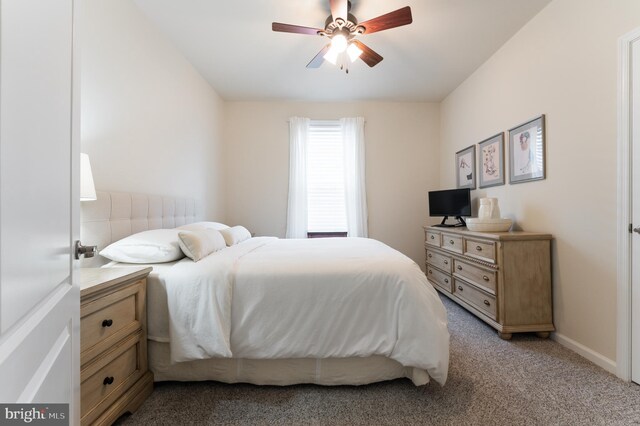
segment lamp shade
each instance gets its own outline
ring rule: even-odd
[[[80,201],[89,201],[97,199],[89,158],[87,154],[81,153],[80,176]]]

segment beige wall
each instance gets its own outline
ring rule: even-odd
[[[640,2],[636,0],[555,0],[529,23],[459,87],[443,101],[441,112],[441,182],[443,187],[454,186],[453,158],[456,151],[543,113],[547,120],[547,180],[480,190],[473,192],[473,197],[498,196],[503,215],[513,218],[523,230],[551,232],[555,237],[553,250],[554,318],[559,340],[572,346],[583,345],[594,355],[612,367],[616,357],[616,158],[617,38],[640,26]]]
[[[225,219],[224,200],[225,182],[223,141],[222,136],[223,102],[211,87],[170,43],[155,28],[130,0],[92,0],[83,3],[81,98],[82,112],[82,151],[90,154],[96,189],[193,197],[200,200],[205,216],[212,219]]]
[[[350,116],[365,116],[366,175],[369,221],[369,236],[382,241],[404,253],[424,267],[424,255],[422,226],[427,218],[427,191],[437,187],[438,173],[439,108],[438,104],[377,102],[346,103],[258,102],[228,102],[227,106],[228,194],[227,200],[228,218],[234,224],[243,224],[259,235],[272,235],[284,237],[286,228],[289,157],[289,129],[287,120],[291,116],[304,116],[314,119],[332,119]]]

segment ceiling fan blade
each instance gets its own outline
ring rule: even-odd
[[[324,56],[330,48],[330,44],[328,44],[308,63],[306,67],[309,68],[319,68],[322,64],[324,61]]]
[[[278,32],[284,32],[301,34],[316,35],[323,30],[316,28],[305,27],[296,25],[288,24],[273,22],[272,25],[272,30]]]
[[[331,15],[332,15],[334,22],[339,18],[346,22],[348,18],[348,0],[330,0]]]
[[[358,40],[354,40],[351,42],[363,51],[360,57],[369,67],[373,67],[383,60],[383,57]]]
[[[358,24],[366,29],[363,34],[368,34],[405,25],[412,23],[412,16],[410,6],[405,7]]]

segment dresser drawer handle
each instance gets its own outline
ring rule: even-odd
[[[480,246],[476,246],[476,250],[478,251],[482,251],[482,247]]]
[[[104,319],[102,323],[102,327],[111,327],[113,323],[113,320],[111,319]]]
[[[103,385],[109,385],[113,384],[114,380],[114,377],[112,376],[108,377],[105,377],[104,382],[103,380]]]
[[[461,291],[463,291],[463,287],[462,286],[458,286],[458,290]]]
[[[446,265],[447,265],[450,263],[446,260],[445,259],[443,263]]]
[[[431,274],[432,274],[432,270],[428,270],[428,273]]]
[[[449,243],[453,245],[454,244],[454,240],[450,240]]]
[[[458,265],[457,268],[458,270],[462,270],[462,266]]]
[[[487,306],[490,306],[490,302],[488,300],[484,300],[484,304]]]
[[[432,239],[433,241],[434,237],[433,234],[432,236],[431,234],[430,239]]]
[[[432,254],[428,254],[428,258],[432,258]]]
[[[488,276],[484,275],[483,278],[484,281],[488,282],[490,280]]]
[[[444,282],[448,284],[449,282],[449,280],[445,278],[444,281]]]

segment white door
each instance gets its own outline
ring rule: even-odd
[[[632,319],[631,323],[632,341],[632,361],[631,366],[632,380],[640,384],[640,39],[636,39],[631,46],[631,56],[630,60],[631,72],[630,76],[631,96],[631,141],[633,157],[632,164],[632,219],[635,231],[632,236],[632,263],[631,267],[632,273]]]
[[[74,0],[0,0],[0,379],[0,402],[45,403],[70,403],[71,424],[79,424],[79,289],[73,282],[73,267],[72,244],[78,232],[79,186],[77,181],[79,162],[78,142],[78,83],[72,74],[78,63],[74,54]]]

